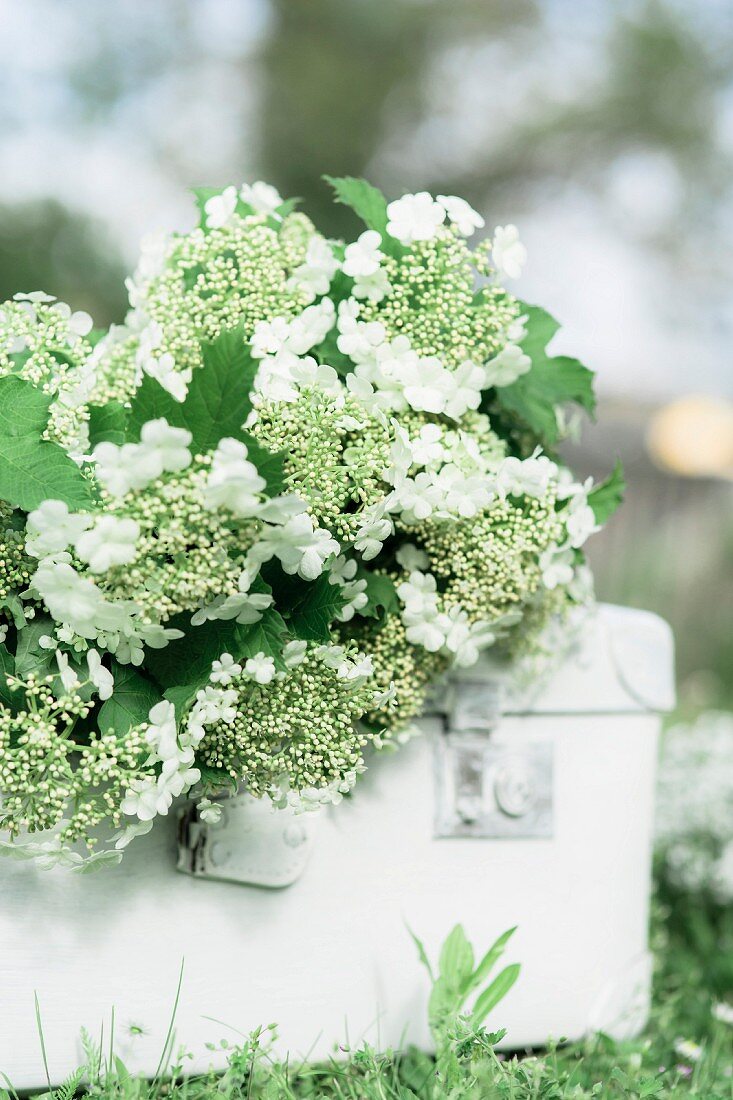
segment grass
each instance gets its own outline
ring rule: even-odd
[[[115,1053],[112,1039],[103,1047],[84,1034],[85,1064],[61,1088],[41,1093],[48,1100],[68,1100],[83,1095],[108,1100],[210,1100],[459,1100],[546,1100],[696,1096],[708,1100],[733,1100],[733,1026],[715,1018],[713,1004],[733,1000],[733,912],[707,901],[680,894],[661,882],[657,890],[653,935],[656,963],[654,1008],[646,1033],[637,1040],[621,1043],[599,1034],[579,1044],[557,1046],[506,1058],[494,1049],[503,1032],[486,1032],[484,1019],[501,1020],[501,999],[519,975],[517,964],[510,964],[489,980],[511,938],[508,932],[477,963],[459,927],[445,942],[434,978],[429,1013],[437,1050],[435,1059],[413,1049],[381,1053],[366,1045],[328,1064],[296,1064],[274,1060],[269,1053],[273,1029],[260,1029],[236,1044],[224,1038],[215,1050],[225,1055],[229,1066],[223,1074],[186,1075],[187,1052],[175,1050],[173,1026],[155,1079],[151,1082],[132,1077]],[[0,1100],[17,1100],[9,1081],[0,1092]],[[695,1044],[686,1056],[679,1040]],[[416,939],[423,965],[431,966]]]

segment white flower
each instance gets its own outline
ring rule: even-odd
[[[263,652],[259,652],[253,657],[248,659],[244,666],[244,673],[261,685],[267,685],[275,678],[275,664],[273,656],[266,656]]]
[[[230,222],[237,206],[237,189],[233,186],[229,186],[219,195],[213,196],[205,202],[204,208],[207,227],[215,229],[224,227]]]
[[[92,517],[84,514],[71,514],[65,502],[57,500],[50,499],[44,501],[27,516],[25,549],[29,555],[39,558],[50,556],[64,552],[75,539],[92,524]]]
[[[445,647],[454,657],[454,664],[459,667],[469,667],[477,662],[481,650],[494,643],[496,636],[489,623],[485,621],[480,621],[470,624],[467,612],[457,606],[452,606],[445,617]]]
[[[596,522],[593,510],[589,503],[585,492],[581,492],[572,497],[568,507],[562,514],[568,535],[569,545],[575,548],[580,548],[590,536],[600,530],[600,526]]]
[[[725,1002],[716,1002],[712,1008],[712,1015],[716,1020],[725,1024],[733,1026],[733,1004]]]
[[[290,330],[290,320],[282,316],[278,316],[268,320],[258,321],[255,326],[251,342],[252,357],[259,358],[276,355],[285,348]]]
[[[391,499],[390,506],[392,511],[400,512],[403,523],[410,525],[415,525],[430,517],[440,506],[443,500],[443,494],[430,472],[422,471],[414,477],[406,477],[397,485]]]
[[[220,440],[214,454],[204,490],[204,498],[208,509],[226,508],[239,518],[247,518],[257,514],[261,501],[261,495],[266,487],[266,481],[259,473],[255,465],[248,460],[248,451],[245,444],[232,438],[227,437]]]
[[[305,658],[307,651],[308,645],[307,641],[301,640],[293,640],[285,645],[283,652],[283,659],[285,664],[288,669],[293,669],[299,666]]]
[[[76,671],[70,667],[68,655],[60,650],[56,650],[56,657],[60,678],[65,692],[73,692],[81,685],[77,675]]]
[[[388,295],[392,289],[385,271],[379,268],[374,274],[367,276],[360,276],[355,279],[353,290],[354,297],[358,299],[378,302]]]
[[[374,671],[374,667],[372,658],[368,656],[362,656],[358,660],[354,661],[345,660],[340,663],[337,669],[337,673],[338,677],[356,685],[363,682],[371,676]]]
[[[680,1038],[676,1040],[674,1047],[676,1053],[681,1057],[692,1062],[697,1062],[702,1058],[703,1052],[703,1048],[698,1044],[690,1040]]]
[[[102,573],[114,566],[128,564],[134,560],[137,552],[136,544],[140,534],[139,524],[131,518],[119,518],[113,515],[104,515],[95,520],[94,526],[77,537],[74,545],[77,554],[81,560],[87,562],[92,573]]]
[[[455,390],[451,374],[437,357],[430,356],[413,361],[401,372],[404,385],[404,396],[411,408],[436,414],[444,412],[448,396]]]
[[[317,527],[309,514],[302,513],[290,519],[284,525],[266,529],[259,540],[250,550],[249,557],[252,562],[265,562],[276,556],[287,574],[298,574],[303,580],[315,580],[321,573],[328,558],[339,552],[339,545],[328,530]]]
[[[213,683],[227,686],[235,677],[240,675],[242,671],[242,666],[234,660],[231,654],[227,653],[222,653],[219,660],[214,660],[212,664],[212,671],[209,678]]]
[[[437,610],[437,582],[435,576],[415,569],[410,574],[407,581],[402,582],[397,588],[397,593],[405,605],[407,611],[412,614],[423,615]]]
[[[433,479],[433,489],[440,494],[439,511],[465,518],[471,518],[489,505],[494,495],[492,484],[487,477],[478,475],[466,475],[456,464],[450,463],[445,465]]]
[[[97,650],[91,648],[87,653],[87,659],[89,678],[90,681],[97,690],[97,694],[102,701],[109,699],[112,695],[114,690],[114,679],[113,675],[102,663],[101,657]]]
[[[458,420],[470,409],[474,410],[478,408],[481,400],[481,391],[486,385],[486,379],[485,370],[469,360],[465,360],[450,375],[451,382],[446,398],[444,410],[445,414],[453,419]]]
[[[408,194],[388,204],[387,211],[388,219],[387,230],[390,235],[404,244],[409,244],[415,241],[428,240],[434,238],[440,226],[444,222],[446,214],[445,208],[434,200],[428,192],[420,192],[416,194]]]
[[[395,556],[398,564],[409,573],[416,571],[423,571],[430,565],[430,559],[426,552],[420,549],[413,544],[409,543],[405,543],[397,549]]]
[[[252,184],[244,184],[240,190],[240,198],[257,212],[271,215],[282,205],[283,199],[275,187],[263,181],[257,181]]]
[[[332,278],[338,269],[339,265],[328,242],[322,236],[316,235],[310,239],[306,252],[305,261],[294,270],[289,282],[289,286],[305,291],[311,301],[317,297],[328,293]]]
[[[184,428],[171,426],[164,417],[143,423],[140,435],[141,444],[150,455],[154,454],[161,466],[162,472],[179,472],[187,468],[191,461],[190,445],[192,441],[192,434]]]
[[[381,261],[384,257],[384,253],[380,250],[381,236],[376,230],[367,230],[360,235],[356,242],[347,246],[342,267],[343,273],[352,278],[366,277],[373,275],[379,270]]]
[[[540,555],[539,564],[542,575],[542,580],[545,587],[550,590],[570,584],[574,575],[574,565],[575,555],[571,549],[562,549],[554,545],[549,547]]]
[[[394,532],[394,523],[387,514],[387,504],[386,500],[370,506],[363,511],[361,523],[355,537],[354,548],[360,552],[365,561],[373,559],[381,550],[383,543]]]
[[[485,219],[476,211],[462,197],[438,195],[437,200],[444,209],[448,217],[456,226],[462,235],[470,237],[476,229],[485,227]]]
[[[436,424],[426,424],[420,430],[419,434],[410,440],[411,456],[413,462],[421,466],[427,467],[439,465],[444,459],[446,453],[443,441],[443,430],[441,426]]]
[[[523,460],[513,457],[504,458],[497,475],[497,487],[501,496],[512,495],[525,495],[539,498],[545,495],[551,482],[557,475],[558,469],[556,464],[537,450],[531,457]]]
[[[84,637],[96,637],[97,629],[95,623],[103,598],[101,593],[94,583],[80,576],[72,566],[66,562],[55,563],[49,562],[40,565],[32,580],[33,587],[40,595],[54,619],[72,625],[75,631]]]
[[[338,331],[337,346],[342,353],[348,356],[357,364],[373,360],[375,349],[386,341],[386,331],[383,325],[378,321],[366,322],[358,320],[359,307],[357,302],[352,299],[346,299],[339,303],[337,323]]]
[[[154,777],[132,780],[121,804],[121,812],[128,816],[137,816],[141,822],[151,821],[158,815],[166,816],[172,803],[173,796],[163,781],[162,774],[157,781]]]
[[[220,804],[212,802],[209,798],[203,798],[198,803],[197,809],[199,818],[207,824],[212,825],[218,824],[222,817],[222,808]]]
[[[494,232],[492,248],[493,261],[499,275],[514,279],[520,278],[527,256],[527,251],[524,245],[520,242],[517,228],[513,223],[503,227],[498,225]]]
[[[521,348],[515,344],[507,344],[496,356],[485,364],[485,386],[501,387],[510,385],[531,369],[532,363],[531,358],[523,352]]]
[[[142,367],[146,374],[153,378],[169,393],[178,401],[182,403],[185,400],[192,377],[192,368],[180,370],[176,367],[174,356],[167,352],[158,357],[152,356],[142,361]]]

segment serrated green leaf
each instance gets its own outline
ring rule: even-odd
[[[462,926],[458,924],[453,929],[442,945],[439,961],[439,974],[451,988],[457,991],[462,991],[467,985],[472,975],[474,958],[473,951]]]
[[[159,685],[166,691],[170,688],[184,686],[199,688],[208,682],[213,661],[219,659],[224,652],[228,652],[237,660],[254,656],[259,652],[274,657],[276,666],[283,669],[282,650],[288,636],[287,627],[281,615],[272,608],[267,608],[258,623],[243,625],[233,621],[214,620],[197,627],[191,627],[187,616],[172,620],[170,625],[184,627],[187,632],[185,637],[172,642],[163,649],[146,651],[146,664]]]
[[[112,696],[102,704],[98,718],[99,729],[103,732],[111,731],[118,735],[125,733],[131,728],[147,720],[151,708],[161,701],[162,696],[156,685],[131,666],[124,666],[113,661],[111,670],[114,678],[114,690]]]
[[[146,375],[132,400],[128,429],[129,438],[138,440],[143,423],[163,416],[172,426],[186,428],[192,435],[194,453],[209,453],[224,436],[243,440],[245,422],[252,407],[250,393],[258,365],[246,343],[242,326],[223,331],[215,341],[201,344],[203,364],[194,370],[185,400],[179,403],[155,380]]]
[[[576,403],[592,414],[595,408],[595,397],[593,391],[593,373],[577,360],[566,356],[550,357],[547,353],[547,345],[559,328],[557,321],[547,312],[536,306],[522,305],[528,317],[527,335],[521,344],[522,349],[532,360],[532,368],[510,385],[496,388],[496,399],[500,406],[514,414],[522,421],[544,442],[551,445],[558,441],[559,433],[556,409],[568,403]]]
[[[363,179],[351,177],[333,177],[325,174],[324,179],[334,189],[336,201],[351,208],[369,229],[375,230],[385,236],[388,218],[386,198],[378,189]]]
[[[51,397],[37,389],[30,383],[13,375],[0,378],[0,499],[28,512],[48,499],[62,500],[72,508],[86,508],[92,505],[92,489],[78,467],[59,445],[41,438],[47,426]]]
[[[477,999],[472,1012],[471,1019],[474,1026],[480,1025],[497,1004],[506,996],[516,982],[521,969],[519,964],[511,964],[500,972],[496,979],[483,991]]]
[[[119,446],[125,442],[127,413],[121,402],[113,401],[103,406],[89,405],[89,429],[90,449],[102,442],[110,442]]]
[[[45,676],[50,669],[53,659],[53,651],[41,647],[39,643],[41,637],[45,635],[53,637],[55,624],[50,617],[38,615],[18,632],[15,657],[15,666],[17,674],[24,678],[31,674]]]
[[[588,495],[588,502],[593,511],[597,523],[603,526],[614,513],[623,501],[626,489],[623,467],[618,459],[609,478],[595,487]]]
[[[277,607],[287,622],[295,637],[319,642],[325,644],[331,641],[331,625],[344,602],[340,586],[331,584],[325,572],[313,582],[303,582],[300,578],[286,574],[276,562],[270,562],[263,568],[263,576],[272,590]]]

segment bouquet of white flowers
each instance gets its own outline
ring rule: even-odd
[[[20,294],[0,307],[0,633],[0,828],[7,830],[6,853],[88,868],[119,858],[126,843],[188,792],[213,816],[210,795],[243,782],[251,793],[305,808],[342,797],[363,767],[363,747],[401,739],[435,678],[455,665],[468,666],[490,645],[512,653],[535,645],[544,624],[589,594],[582,545],[617,505],[623,485],[618,469],[604,485],[578,484],[553,456],[572,404],[593,411],[592,373],[575,360],[545,351],[558,326],[549,315],[514,298],[500,282],[520,275],[526,254],[514,226],[500,227],[471,251],[465,241],[484,221],[462,198],[418,193],[390,202],[361,179],[333,179],[337,200],[351,206],[367,227],[350,245],[325,238],[268,184],[197,193],[201,224],[189,233],[148,239],[129,287],[130,311],[123,326],[95,332],[90,318],[41,293]]]

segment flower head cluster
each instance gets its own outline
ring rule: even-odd
[[[0,442],[0,822],[31,855],[22,833],[42,830],[41,859],[79,864],[74,844],[105,823],[120,830],[111,857],[189,792],[207,799],[232,782],[300,809],[340,800],[363,768],[363,743],[406,738],[436,675],[472,663],[491,646],[522,648],[555,615],[583,597],[583,545],[618,498],[619,478],[601,488],[576,481],[554,458],[566,403],[593,404],[588,371],[568,359],[556,370],[544,347],[557,326],[542,310],[522,304],[501,282],[519,277],[527,255],[514,225],[501,226],[470,248],[485,220],[461,197],[420,192],[388,202],[364,181],[339,180],[337,197],[368,217],[355,241],[330,241],[265,182],[199,193],[200,224],[189,233],[148,237],[129,287],[130,309],[124,324],[90,339],[91,319],[43,295],[23,295],[0,308],[0,380],[22,426],[8,472]]]

